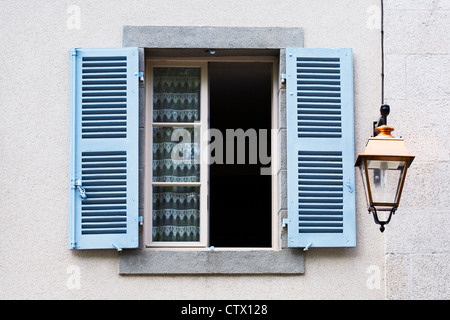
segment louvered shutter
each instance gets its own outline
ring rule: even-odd
[[[353,110],[353,73],[351,49],[323,49],[290,48],[286,50],[286,61],[287,83],[286,87],[287,105],[287,160],[288,204],[288,247],[351,247],[356,245],[355,223]]]
[[[70,136],[69,245],[69,249],[117,249],[138,247],[138,126],[139,122],[138,99],[139,78],[138,69],[139,53],[138,48],[109,48],[107,49],[71,49],[70,54]]]

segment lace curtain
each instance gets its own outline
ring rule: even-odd
[[[193,160],[199,157],[200,151],[200,146],[194,141],[198,141],[198,131],[188,127],[153,127],[153,182],[200,182],[200,165]],[[192,142],[182,142],[181,138],[177,141],[172,141],[173,134],[175,130],[182,130],[189,134]]]
[[[199,241],[200,199],[200,187],[174,186],[161,187],[153,186],[153,210],[152,214],[153,222],[153,241]],[[200,68],[180,68],[176,67],[164,68],[154,68],[153,85],[153,122],[157,123],[168,122],[192,122],[200,120]],[[197,132],[193,127],[153,126],[153,182],[168,182],[173,183],[182,182],[200,182],[200,166],[192,161],[200,154],[200,146],[193,141],[198,141]],[[173,135],[176,129],[182,129],[189,133],[191,141],[181,143],[181,138],[177,141],[172,141]]]
[[[154,68],[153,85],[153,122],[192,122],[200,120],[200,68]]]
[[[200,198],[200,187],[153,187],[153,241],[199,241],[199,224],[200,212],[199,208]]]

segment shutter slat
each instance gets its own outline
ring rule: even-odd
[[[99,249],[136,248],[138,244],[138,131],[139,116],[138,93],[139,84],[137,75],[139,70],[137,48],[118,48],[116,49],[76,49],[71,51],[71,94],[72,98],[71,165],[71,187],[70,192],[71,202],[70,249]],[[81,181],[81,186],[84,190],[85,197],[83,199],[78,189],[73,186],[76,181]]]
[[[350,49],[294,49],[288,48],[286,52],[287,90],[289,94],[287,100],[287,137],[288,153],[287,157],[288,173],[288,246],[293,247],[343,247],[355,245],[355,223],[353,152],[353,97],[352,58]]]

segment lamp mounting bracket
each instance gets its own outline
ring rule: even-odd
[[[378,135],[379,133],[379,132],[376,128],[382,125],[387,125],[387,116],[389,115],[390,111],[390,106],[385,104],[386,105],[382,105],[380,109],[380,117],[378,121],[374,121],[373,124],[373,135],[374,137]]]

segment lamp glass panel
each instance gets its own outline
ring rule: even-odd
[[[375,203],[387,203],[393,204],[397,202],[398,194],[405,166],[405,161],[396,161],[374,160],[367,160],[368,177],[366,178],[369,180],[372,197],[372,201]]]
[[[365,193],[366,202],[368,206],[369,208],[370,206],[370,198],[369,198],[367,182],[365,171],[365,167],[364,162],[362,162],[360,167],[361,175],[364,187]]]

